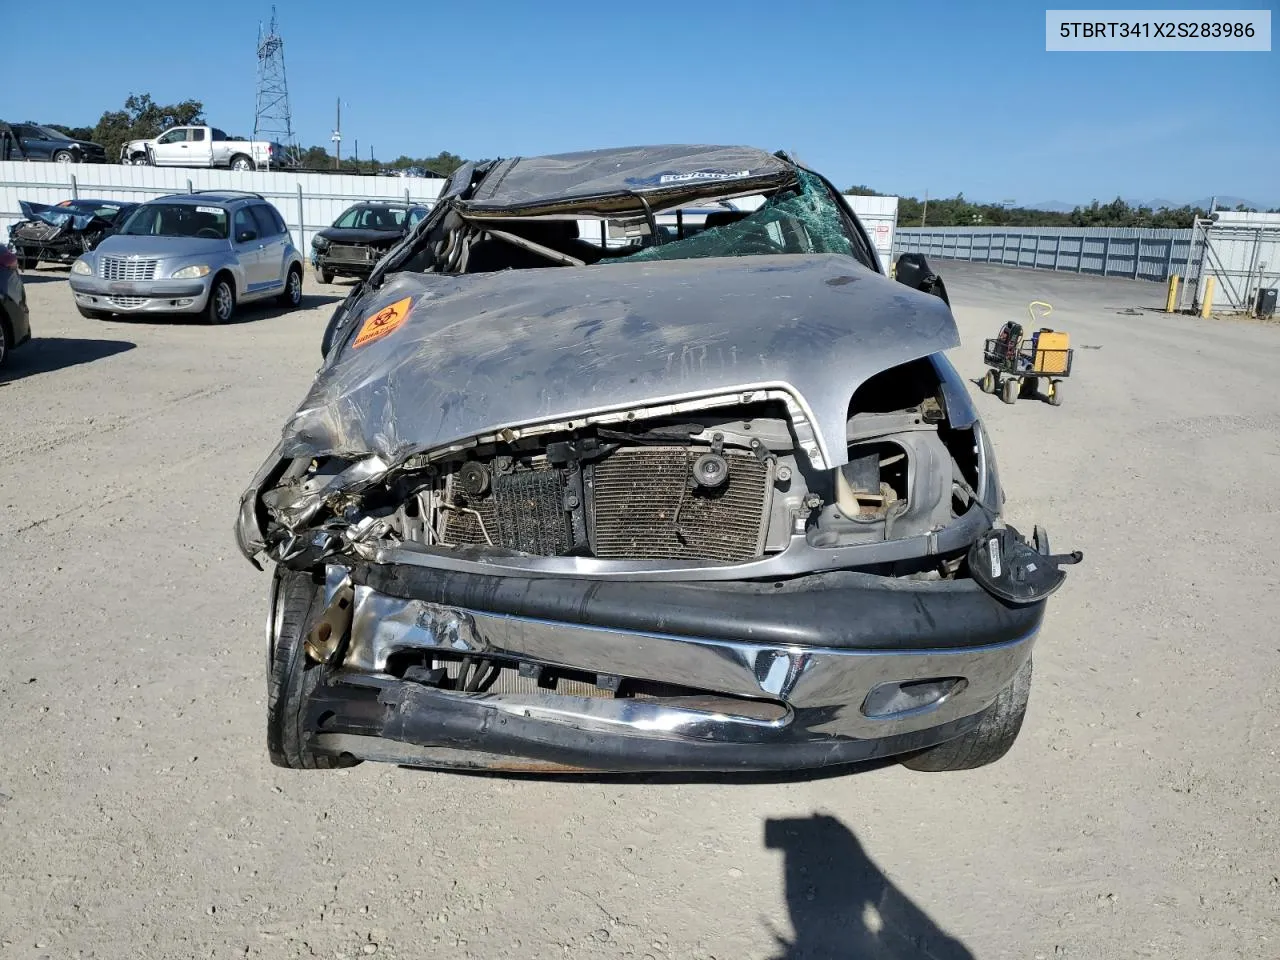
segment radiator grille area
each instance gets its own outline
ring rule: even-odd
[[[328,259],[346,262],[357,262],[364,263],[375,259],[375,253],[368,247],[345,244],[331,244],[328,249],[326,255]]]
[[[724,455],[729,464],[729,480],[719,490],[688,489],[688,479],[696,453],[685,448],[620,449],[596,465],[593,470],[594,552],[600,558],[746,561],[762,554],[771,479],[769,465],[749,454],[726,451]]]
[[[147,281],[154,280],[159,261],[155,259],[129,259],[104,256],[101,261],[101,275],[103,279],[115,281]]]
[[[107,298],[111,305],[127,309],[135,309],[143,305],[147,302],[147,298],[139,297],[117,296],[111,296]]]
[[[585,467],[591,554],[605,559],[747,561],[762,555],[770,506],[773,467],[749,453],[724,451],[729,467],[728,481],[718,489],[690,488],[693,464],[705,448],[670,447],[624,447]],[[447,510],[442,539],[452,545],[490,545],[542,556],[564,555],[574,546],[572,515],[566,508],[566,474],[543,463],[536,468],[491,475],[490,489],[484,496],[469,498],[453,484],[452,507]]]
[[[492,476],[492,490],[485,496],[469,500],[461,493],[455,497],[455,504],[466,509],[449,511],[445,534],[446,542],[457,544],[485,544],[491,541],[493,545],[538,555],[553,556],[566,552],[572,544],[569,517],[563,506],[564,482],[560,471],[544,467]]]

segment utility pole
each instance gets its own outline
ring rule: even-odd
[[[340,169],[341,133],[341,101],[339,97],[337,100],[336,121],[336,126],[330,140],[335,144],[335,154],[334,169]]]
[[[353,142],[354,147],[352,154],[353,159],[358,167],[359,160],[358,137]]]
[[[925,227],[927,216],[928,198],[928,189],[926,188],[924,199],[922,212],[921,227]]]

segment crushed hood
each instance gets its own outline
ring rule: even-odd
[[[94,225],[100,228],[108,228],[112,226],[112,221],[95,216],[92,212],[85,213],[70,207],[63,207],[22,200],[18,204],[27,221],[43,223],[59,229],[69,226],[76,231],[83,231]]]
[[[809,410],[824,460],[832,467],[846,462],[844,435],[850,397],[862,382],[884,369],[958,346],[958,331],[948,305],[864,268],[848,257],[828,254],[707,259],[552,268],[457,276],[399,274],[351,308],[359,314],[345,345],[331,354],[304,401],[285,426],[280,452],[287,457],[339,456],[355,460],[374,454],[389,466],[442,445],[511,427],[570,419],[589,413],[766,387],[786,388]],[[382,313],[382,327],[367,321]]]

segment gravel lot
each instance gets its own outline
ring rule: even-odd
[[[954,358],[967,378],[981,375],[980,342],[1038,298],[1056,305],[1052,323],[1072,333],[1077,367],[1060,409],[1026,399],[1011,407],[973,391],[993,434],[1015,524],[1045,523],[1059,549],[1083,548],[1087,557],[1052,604],[1038,649],[1030,712],[1019,743],[1000,764],[966,774],[916,774],[895,766],[807,781],[698,784],[668,780],[507,780],[368,765],[331,773],[278,771],[265,755],[263,620],[268,579],[239,558],[230,532],[238,496],[312,378],[323,324],[344,288],[309,285],[302,311],[249,310],[231,327],[81,320],[61,272],[28,273],[34,341],[0,373],[0,553],[5,631],[0,686],[0,957],[347,957],[964,958],[1280,957],[1280,659],[1277,482],[1280,477],[1280,325],[1170,318],[1149,309],[1164,301],[1159,285],[943,264],[966,343]]]

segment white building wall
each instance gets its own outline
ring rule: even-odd
[[[1280,214],[1216,211],[1209,219],[1196,221],[1195,238],[1203,249],[1202,260],[1203,266],[1197,283],[1195,304],[1202,303],[1206,294],[1206,282],[1209,276],[1215,277],[1214,309],[1224,312],[1253,310],[1259,289],[1280,287]]]
[[[7,242],[9,225],[21,218],[19,200],[50,204],[77,197],[139,202],[168,194],[210,189],[240,190],[259,193],[278,209],[292,233],[295,245],[306,254],[313,234],[326,227],[350,204],[361,199],[382,199],[431,204],[446,182],[442,179],[385,177],[278,172],[246,172],[215,169],[166,168],[109,164],[62,164],[19,161],[0,162],[0,242]]]
[[[890,274],[899,202],[899,197],[844,195],[845,201],[861,222],[871,238],[881,261],[882,268],[886,275]]]

